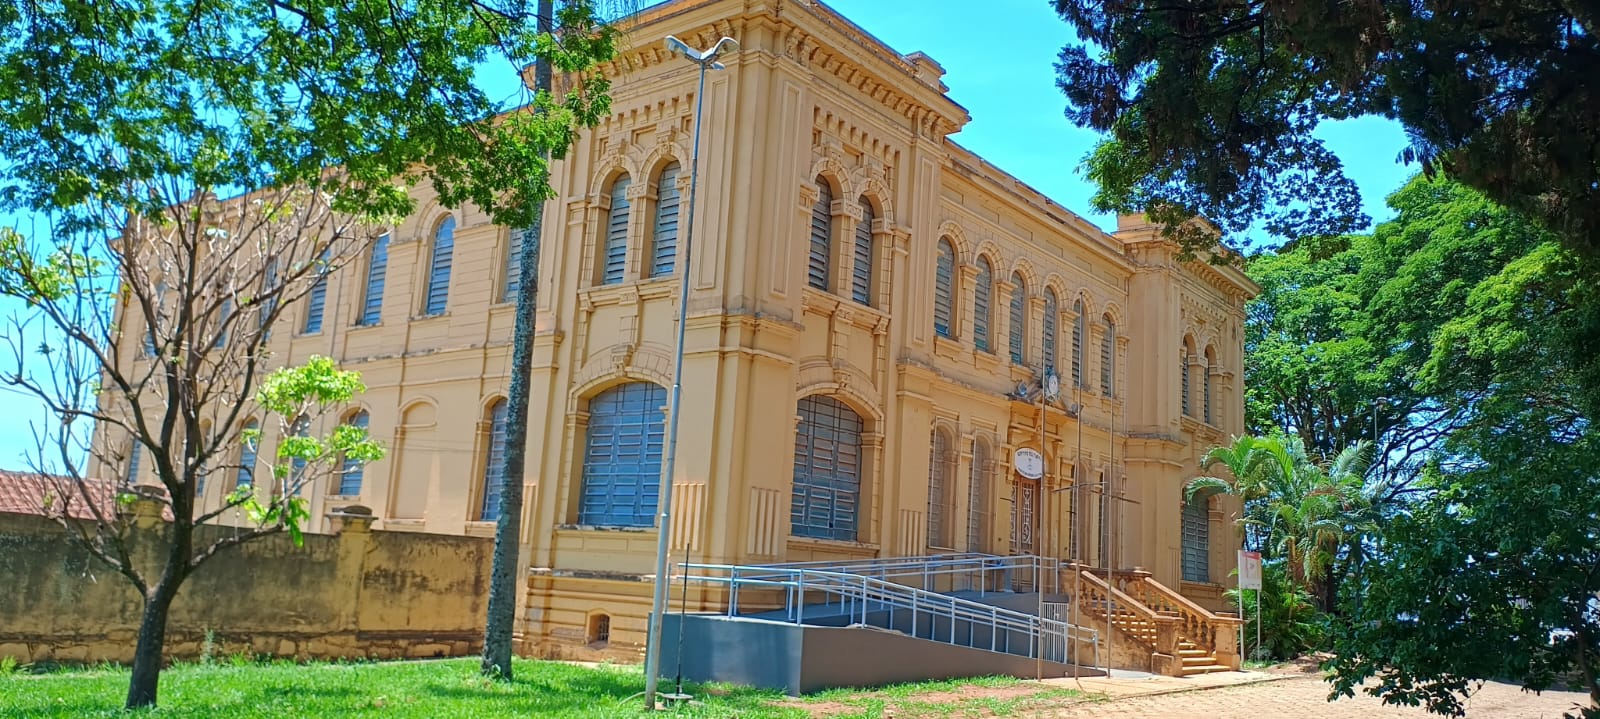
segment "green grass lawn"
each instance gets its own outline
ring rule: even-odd
[[[177,665],[162,674],[159,709],[132,716],[214,719],[301,717],[349,717],[494,719],[500,717],[600,718],[642,716],[643,675],[638,666],[583,666],[518,659],[513,683],[492,682],[477,677],[475,658],[437,661],[339,664],[313,664],[233,662]],[[698,686],[688,690],[697,700],[666,715],[697,718],[800,719],[823,716],[857,719],[1000,717],[1072,699],[1076,692],[1001,678],[909,684],[870,691],[834,690],[797,700],[784,698],[780,693],[725,686]],[[9,719],[128,717],[120,711],[129,676],[125,668],[100,668],[42,674],[0,673],[0,718]]]

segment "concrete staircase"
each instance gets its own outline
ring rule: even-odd
[[[1171,676],[1186,676],[1239,669],[1239,658],[1235,633],[1242,620],[1210,612],[1157,582],[1146,572],[1111,572],[1109,584],[1103,570],[1075,567],[1082,606],[1091,626],[1107,622],[1108,606],[1111,625],[1142,652],[1148,652],[1150,671]]]

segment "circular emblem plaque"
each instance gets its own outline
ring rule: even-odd
[[[1014,451],[1013,461],[1016,471],[1025,478],[1032,479],[1039,479],[1043,473],[1043,459],[1041,454],[1036,450],[1029,448],[1020,448]]]

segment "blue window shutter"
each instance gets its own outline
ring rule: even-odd
[[[954,271],[954,253],[953,246],[947,238],[941,238],[938,242],[936,268],[934,304],[934,322],[936,334],[948,338],[952,336],[953,293]]]
[[[235,487],[247,487],[253,485],[253,473],[257,458],[257,444],[260,438],[246,438],[241,445],[239,467],[235,482]],[[258,430],[259,426],[256,421],[252,420],[245,425],[243,435]]]
[[[1182,576],[1185,581],[1198,582],[1209,582],[1209,515],[1207,498],[1203,495],[1195,497],[1184,504],[1182,516],[1182,533],[1181,537],[1182,549]]]
[[[359,496],[362,489],[365,462],[346,457],[343,461],[340,474],[338,495],[348,497]],[[369,428],[369,415],[365,410],[359,411],[348,419],[345,424],[358,428],[364,432]]]
[[[307,312],[302,330],[302,334],[315,334],[321,332],[326,306],[327,280],[329,263],[329,256],[326,249],[316,262],[313,271],[316,277],[307,297]]]
[[[966,550],[970,552],[982,552],[985,548],[985,527],[989,513],[988,464],[988,445],[982,440],[975,440],[973,444],[969,481],[967,544]]]
[[[1114,396],[1114,379],[1113,370],[1117,327],[1114,321],[1108,314],[1105,318],[1105,331],[1101,348],[1101,393],[1109,397]]]
[[[1075,317],[1071,340],[1071,368],[1073,386],[1082,387],[1086,386],[1083,370],[1083,349],[1085,322],[1084,306],[1081,300],[1075,300],[1073,307]]]
[[[227,334],[226,325],[231,316],[233,307],[233,301],[231,297],[223,299],[219,306],[218,314],[217,333],[217,338],[212,349],[220,349],[226,344],[227,338]]]
[[[435,232],[430,267],[425,309],[424,315],[435,315],[443,313],[447,306],[453,260],[454,234],[456,223],[453,217],[446,216],[439,224]]]
[[[387,232],[377,238],[371,248],[366,277],[366,286],[362,312],[358,325],[374,325],[380,321],[386,275],[387,251],[390,237]]]
[[[818,192],[817,200],[812,211],[808,257],[808,283],[811,287],[825,291],[831,291],[830,270],[832,228],[832,199],[830,186],[824,178],[818,177],[816,181]]]
[[[1186,416],[1192,416],[1190,396],[1190,367],[1189,350],[1185,348],[1180,353],[1181,377],[1181,413]]]
[[[662,409],[667,401],[666,389],[652,383],[638,382],[616,386],[590,399],[579,513],[580,525],[653,527],[659,489],[665,424]]]
[[[262,339],[266,340],[270,335],[270,328],[267,327],[269,318],[275,309],[278,296],[270,293],[276,292],[278,286],[276,261],[274,260],[267,265],[264,272],[263,285],[263,294],[265,298],[261,303],[260,312],[258,318],[258,326],[263,329]]]
[[[295,494],[299,494],[304,487],[302,476],[307,463],[305,459],[296,457],[291,459],[292,472],[289,478],[292,483],[301,484],[296,489]],[[310,427],[310,418],[306,415],[301,415],[291,424],[290,432],[293,437],[304,437],[308,435]]]
[[[1013,278],[1014,287],[1010,302],[1009,313],[1009,348],[1012,362],[1019,364],[1023,362],[1026,315],[1025,309],[1026,297],[1026,283],[1020,273],[1014,273]]]
[[[991,350],[989,338],[991,316],[991,302],[993,278],[992,266],[986,257],[979,257],[978,270],[973,290],[974,298],[974,315],[973,338],[976,349],[987,352]]]
[[[1042,340],[1043,362],[1045,370],[1050,371],[1056,368],[1057,329],[1059,309],[1056,295],[1051,287],[1045,290],[1045,301],[1043,323],[1043,336]]]
[[[946,526],[949,516],[947,490],[950,474],[946,458],[950,450],[949,444],[943,432],[937,429],[932,432],[930,443],[930,454],[927,515],[927,543],[929,547],[949,548]]]
[[[630,208],[627,192],[631,179],[626,175],[621,175],[613,182],[610,198],[610,205],[605,232],[602,285],[617,284],[623,282],[626,266],[627,238]]]
[[[139,468],[143,447],[141,443],[136,439],[130,443],[130,450],[124,477],[125,483],[130,485],[135,484],[139,476]]]
[[[658,179],[656,211],[651,244],[649,277],[657,277],[670,275],[674,272],[679,226],[680,197],[677,184],[679,163],[673,162],[664,167]]]
[[[861,201],[862,217],[856,228],[852,276],[852,299],[860,304],[871,306],[875,255],[873,243],[872,225],[875,219],[871,204],[863,197]]]
[[[1215,361],[1215,354],[1208,348],[1206,355],[1206,364],[1203,371],[1202,386],[1203,390],[1202,399],[1204,403],[1202,411],[1204,421],[1208,424],[1214,424],[1212,404],[1212,365]]]
[[[499,399],[490,409],[490,433],[485,460],[482,493],[482,501],[478,521],[497,521],[500,516],[506,442],[508,407],[505,399]]]
[[[508,235],[508,242],[504,272],[503,290],[500,298],[502,302],[515,302],[520,288],[521,258],[523,240],[530,229],[511,230]],[[534,237],[535,257],[536,259],[538,238]]]
[[[839,401],[827,396],[812,396],[800,400],[797,409],[801,419],[796,435],[791,513],[791,534],[798,536],[849,541],[857,539],[857,533],[861,479],[861,439],[863,424],[858,414]]]

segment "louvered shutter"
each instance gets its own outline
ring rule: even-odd
[[[347,457],[343,461],[340,474],[338,492],[340,496],[352,497],[360,495],[363,479],[365,462],[353,459]],[[369,415],[365,410],[359,411],[348,419],[345,423],[366,432],[369,425]]]
[[[1181,411],[1184,416],[1192,416],[1190,396],[1190,365],[1188,352],[1185,350],[1180,354],[1181,372]]]
[[[991,301],[993,277],[992,268],[987,258],[979,257],[978,270],[973,290],[974,298],[974,314],[973,339],[975,347],[981,351],[990,352],[989,334],[991,317]]]
[[[983,440],[975,440],[973,444],[969,483],[967,542],[966,550],[970,552],[985,552],[985,528],[989,514],[988,463],[988,446]]]
[[[1208,424],[1214,424],[1213,420],[1212,397],[1212,378],[1211,365],[1214,360],[1214,356],[1208,353],[1206,366],[1203,372],[1203,415],[1204,421]]]
[[[1026,283],[1020,274],[1013,274],[1014,289],[1010,301],[1009,326],[1009,348],[1012,362],[1019,364],[1023,362],[1026,315],[1025,311],[1026,295]]]
[[[318,260],[313,271],[316,276],[307,298],[307,312],[302,330],[302,334],[315,334],[321,332],[326,306],[327,280],[329,259],[326,249]]]
[[[257,443],[259,438],[250,438],[250,435],[259,429],[258,423],[253,420],[245,425],[241,436],[246,438],[242,441],[240,453],[240,466],[236,476],[235,487],[247,487],[253,485],[253,473],[257,458]]]
[[[852,275],[852,299],[860,304],[871,306],[872,287],[874,270],[874,253],[872,227],[875,218],[870,204],[863,198],[861,202],[862,218],[856,227]]]
[[[839,401],[824,395],[800,399],[797,409],[801,419],[796,432],[791,520],[791,533],[796,536],[850,541],[857,538],[858,509],[860,492],[861,440],[863,425],[859,415]]]
[[[934,307],[934,320],[936,335],[948,338],[952,336],[951,326],[953,309],[954,253],[953,247],[948,239],[941,238],[938,245],[938,254],[936,264]]]
[[[521,261],[522,247],[524,236],[529,230],[513,230],[508,233],[508,243],[505,258],[503,291],[501,297],[501,302],[512,302],[516,301],[520,286]]]
[[[138,481],[143,445],[135,439],[130,445],[130,450],[124,476],[125,484],[132,485]]]
[[[1057,297],[1052,289],[1047,288],[1045,294],[1042,347],[1044,368],[1047,372],[1056,369],[1057,324],[1059,311]]]
[[[1085,387],[1083,368],[1083,350],[1085,323],[1084,306],[1081,300],[1075,300],[1073,307],[1075,316],[1071,342],[1071,370],[1074,386]]]
[[[1114,320],[1107,316],[1104,336],[1101,347],[1101,393],[1107,397],[1114,396],[1114,358],[1117,328]]]
[[[490,408],[490,430],[483,477],[482,500],[478,519],[485,522],[498,520],[500,514],[506,445],[507,419],[507,401],[501,398]]]
[[[1209,582],[1209,515],[1207,499],[1203,496],[1196,496],[1184,505],[1182,517],[1182,573],[1184,581],[1199,582]]]
[[[927,543],[929,547],[948,548],[946,525],[948,514],[946,490],[949,484],[949,472],[947,458],[949,451],[948,442],[943,432],[934,429],[930,442],[930,452],[927,519]]]
[[[579,516],[580,525],[652,527],[658,500],[664,435],[664,416],[661,410],[668,400],[665,389],[652,383],[639,382],[617,386],[590,399]]]
[[[384,233],[377,238],[371,248],[366,277],[366,283],[362,314],[358,324],[365,326],[377,324],[380,320],[386,276],[387,252],[389,241],[389,233]]]
[[[453,217],[446,216],[440,223],[435,233],[430,266],[429,279],[425,310],[425,315],[436,315],[444,312],[447,304],[453,260],[454,232],[456,223]]]
[[[677,181],[679,173],[679,164],[674,162],[667,165],[661,172],[658,180],[656,212],[651,245],[651,277],[670,276],[674,270],[679,230],[680,198]]]
[[[830,276],[831,241],[832,236],[831,189],[825,180],[817,178],[818,197],[812,211],[808,260],[808,283],[811,287],[825,291],[831,291]]]
[[[602,284],[608,285],[622,283],[626,267],[627,236],[630,208],[627,192],[630,182],[628,175],[622,175],[615,180],[612,187],[605,239]]]

